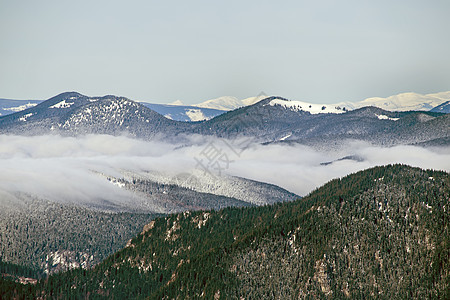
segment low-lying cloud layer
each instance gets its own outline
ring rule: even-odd
[[[346,151],[322,153],[302,145],[251,145],[243,151],[239,149],[249,141],[227,141],[196,136],[190,138],[194,145],[175,145],[159,141],[148,142],[124,137],[116,137],[104,135],[90,135],[78,138],[54,136],[45,136],[29,137],[0,135],[0,203],[4,204],[14,199],[13,194],[19,192],[32,194],[49,200],[82,204],[91,204],[97,201],[110,201],[128,206],[132,200],[130,193],[107,181],[98,172],[120,177],[120,169],[139,173],[149,171],[167,172],[174,175],[178,173],[188,173],[195,169],[202,169],[220,178],[223,173],[278,185],[299,195],[304,195],[334,178],[374,166],[392,163],[402,163],[419,167],[450,171],[450,147],[427,149],[411,146],[400,146],[388,148],[374,147],[362,142],[350,142]],[[338,161],[334,160],[350,155],[356,156],[358,160],[347,159]],[[327,166],[321,163],[335,161]]]

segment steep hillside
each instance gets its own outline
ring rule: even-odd
[[[50,277],[36,286],[30,293],[52,297],[60,297],[137,298],[168,299],[177,298],[238,299],[242,297],[255,299],[270,298],[290,299],[295,298],[448,298],[449,269],[449,211],[450,178],[448,173],[419,169],[401,165],[374,168],[332,181],[301,200],[269,206],[248,208],[229,208],[215,212],[188,212],[156,219],[144,227],[144,232],[135,238],[122,250],[113,255],[90,271],[75,270]]]

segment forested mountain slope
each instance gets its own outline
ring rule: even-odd
[[[178,298],[270,298],[367,298],[371,297],[390,298],[448,298],[449,267],[449,211],[450,179],[448,173],[414,168],[402,165],[390,165],[370,169],[332,181],[300,200],[261,207],[241,208],[227,208],[219,211],[187,212],[156,219],[145,227],[143,233],[132,240],[127,247],[113,255],[91,270],[76,270],[52,276],[38,284],[30,293],[54,298],[62,297],[135,298],[167,299]]]

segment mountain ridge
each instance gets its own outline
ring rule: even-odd
[[[271,143],[279,141],[296,141],[302,143],[314,143],[318,145],[331,142],[339,143],[344,139],[359,139],[380,145],[415,144],[439,139],[444,142],[450,134],[450,121],[448,116],[442,113],[424,112],[392,112],[371,106],[347,111],[342,107],[312,106],[304,108],[299,102],[293,102],[281,97],[274,96],[265,98],[254,104],[236,109],[217,116],[209,120],[194,122],[182,122],[170,120],[143,105],[123,97],[110,96],[96,97],[89,97],[76,93],[63,93],[28,109],[0,118],[0,133],[33,135],[57,133],[67,135],[98,134],[120,135],[127,134],[133,137],[149,140],[158,137],[179,142],[185,140],[187,135],[194,134],[230,139],[242,137],[250,138],[259,143]]]
[[[240,100],[236,97],[226,96],[208,100],[197,104],[185,105],[180,100],[167,104],[159,104],[142,101],[138,102],[154,110],[170,119],[181,121],[197,121],[209,119],[224,112],[247,106],[252,105],[267,97],[265,94]],[[411,110],[428,111],[432,110],[438,112],[437,107],[450,100],[450,91],[422,95],[411,92],[394,95],[385,98],[381,97],[372,97],[356,102],[340,102],[332,104],[320,104],[294,100],[293,101],[302,103],[304,107],[312,106],[323,107],[339,107],[346,110],[352,110],[366,106],[375,106],[390,111],[407,111]],[[42,102],[41,100],[20,100],[0,99],[0,116],[5,115],[22,110]],[[192,110],[196,110],[196,113],[186,114]],[[447,110],[440,110],[440,112],[447,112]]]

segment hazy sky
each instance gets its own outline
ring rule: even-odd
[[[186,103],[195,103],[225,95],[243,98],[264,92],[269,95],[278,95],[293,99],[314,102],[356,101],[373,96],[387,96],[403,92],[427,93],[450,90],[450,0],[347,1],[110,1],[70,1],[60,0],[20,1],[0,0],[0,97],[18,99],[47,99],[61,92],[74,90],[90,96],[109,94],[121,95],[136,100],[165,103],[179,99]]]

